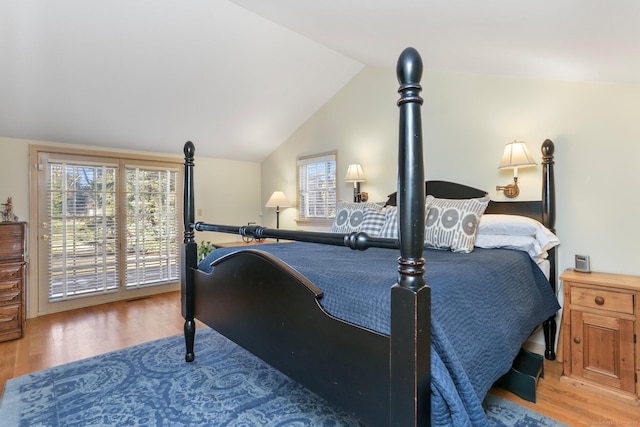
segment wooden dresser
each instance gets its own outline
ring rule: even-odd
[[[637,336],[640,331],[638,315],[640,310],[640,277],[625,275],[593,272],[583,273],[567,270],[559,278],[564,281],[563,339],[564,343],[564,376],[560,379],[577,386],[584,386],[600,392],[636,402],[640,402],[640,390],[638,386],[638,374],[640,370],[640,352],[637,347]]]
[[[26,222],[0,222],[0,342],[22,337],[25,321],[25,240]]]

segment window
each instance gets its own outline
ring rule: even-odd
[[[298,157],[297,161],[298,175],[298,194],[299,220],[303,221],[320,222],[331,220],[335,217],[336,207],[336,152],[330,152],[321,154]]]
[[[71,297],[100,292],[109,292],[118,288],[118,277],[116,244],[118,235],[116,224],[116,174],[117,168],[109,164],[100,164],[90,165],[77,162],[70,162],[51,160],[48,165],[49,183],[47,194],[48,218],[44,223],[49,225],[48,236],[49,258],[49,301],[63,300]]]
[[[77,306],[77,299],[84,298],[90,304],[120,299],[156,291],[142,289],[164,284],[176,285],[179,280],[179,269],[181,218],[179,203],[181,199],[181,164],[179,160],[118,157],[110,153],[71,153],[46,147],[32,147],[32,155],[38,158],[34,174],[37,199],[37,231],[38,235],[36,252],[39,313],[47,313]]]
[[[157,170],[146,168],[129,166],[126,170],[126,186],[125,190],[126,204],[126,288],[138,287],[177,280],[179,272],[178,210],[176,203],[177,170],[163,169]]]

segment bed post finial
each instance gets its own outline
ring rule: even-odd
[[[401,54],[398,60],[396,70],[398,80],[401,86],[400,85],[399,93],[403,91],[407,85],[416,86],[418,93],[421,89],[420,82],[423,70],[423,65],[420,55],[416,49],[408,46]],[[412,100],[422,105],[422,99],[416,94],[416,99],[406,99],[402,98],[398,101],[399,105],[401,101],[407,102]]]
[[[184,146],[184,149],[185,159],[189,158],[189,159],[193,160],[195,152],[195,147],[192,141],[187,141]]]
[[[420,80],[423,68],[419,53],[413,48],[407,48],[400,55],[397,66],[400,98],[397,103],[400,109],[397,207],[398,207],[400,255],[398,262],[399,278],[391,293],[390,382],[390,425],[414,426],[430,424],[431,399],[430,394],[430,303],[431,299],[430,288],[425,284],[423,255],[425,220],[425,202],[421,115],[420,108],[422,104]]]
[[[546,139],[541,146],[543,171],[543,192],[542,196],[543,212],[543,224],[552,231],[555,232],[555,202],[554,161],[554,154],[555,148],[554,144],[550,139]]]

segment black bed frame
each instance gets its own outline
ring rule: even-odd
[[[420,109],[422,104],[420,80],[422,73],[421,57],[414,48],[406,48],[397,63],[400,97],[398,104],[400,111],[398,182],[398,204],[400,231],[398,240],[371,237],[364,233],[341,234],[273,229],[256,226],[235,226],[213,225],[195,222],[194,185],[193,174],[195,147],[190,141],[185,144],[184,215],[184,242],[182,246],[182,313],[185,320],[186,362],[194,361],[195,317],[319,395],[353,415],[366,425],[430,426],[431,403],[430,392],[430,316],[431,294],[424,278],[423,246],[425,221],[425,187]],[[391,288],[391,332],[388,336],[345,322],[326,313],[319,304],[322,291],[283,262],[266,252],[257,250],[240,250],[216,261],[213,273],[207,274],[197,269],[197,245],[194,232],[203,230],[238,234],[259,238],[275,238],[346,246],[359,250],[375,247],[399,247],[398,283]],[[536,218],[553,231],[555,218],[555,203],[553,165],[553,143],[547,139],[543,145],[543,196],[541,202],[491,202],[486,212],[518,214]],[[436,197],[465,198],[486,195],[484,191],[462,185],[438,181],[428,181],[427,190]],[[546,358],[554,359],[555,321],[551,317],[545,324]],[[552,287],[556,280],[555,252],[550,253]]]

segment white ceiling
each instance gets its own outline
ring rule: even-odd
[[[552,79],[640,84],[640,0],[484,0],[343,0],[337,1],[261,0],[0,0],[0,136],[63,142],[179,154],[185,140],[194,140],[199,155],[260,162],[365,66],[395,67],[398,54],[408,45],[418,48],[428,70],[476,73]]]

